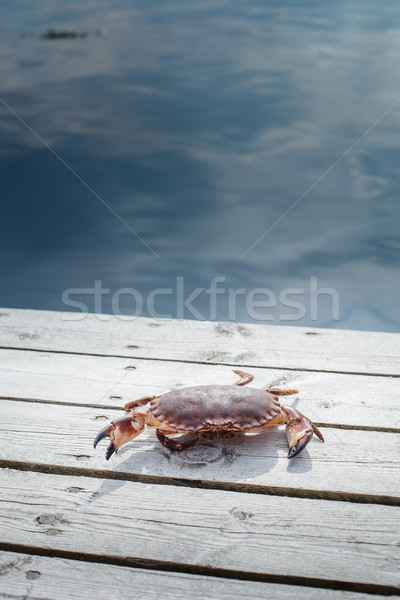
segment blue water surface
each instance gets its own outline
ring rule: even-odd
[[[0,111],[1,159],[0,306],[76,311],[69,300],[80,300],[92,311],[148,314],[152,290],[164,289],[153,296],[156,314],[183,317],[388,331],[399,331],[400,107],[400,18],[400,6],[392,1],[354,0],[327,2],[313,1],[162,0],[7,1],[0,7]],[[214,299],[206,291],[217,276],[220,293]],[[90,291],[97,281],[106,291],[95,301]],[[246,307],[249,294],[260,306]],[[315,289],[330,288],[315,299]],[[193,293],[193,304],[181,305]]]

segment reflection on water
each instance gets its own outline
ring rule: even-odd
[[[178,317],[177,308],[177,277],[183,277],[185,298],[197,288],[208,288],[213,277],[225,277],[225,289],[268,288],[276,297],[287,288],[305,289],[306,316],[289,324],[399,331],[399,274],[400,108],[399,104],[266,236],[242,259],[244,253],[400,96],[400,12],[392,2],[242,2],[213,0],[201,3],[120,0],[62,4],[24,1],[0,9],[1,96],[160,257],[149,251],[5,106],[0,104],[2,217],[1,222],[1,306],[66,310],[61,293],[68,288],[92,288],[96,279],[112,291],[103,297],[102,310],[111,312],[111,295],[120,288],[135,288],[146,299],[153,288],[172,288],[172,293],[158,297],[156,311]],[[333,320],[330,297],[320,297],[316,322],[310,316],[310,278],[317,278],[319,288],[334,288],[340,297],[340,320]],[[216,319],[230,319],[227,293],[217,296]],[[205,318],[210,318],[210,296],[202,292],[193,304]],[[265,310],[278,325],[280,315],[294,312],[278,304]],[[122,294],[119,305],[126,313],[135,310],[132,296]],[[235,319],[252,321],[238,295]],[[80,295],[93,312],[93,299]],[[76,35],[46,36],[49,31]]]

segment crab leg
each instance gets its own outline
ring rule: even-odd
[[[271,394],[274,395],[278,396],[289,395],[297,394],[299,393],[298,390],[291,389],[287,390],[275,389],[267,388],[266,391]]]
[[[131,410],[145,405],[147,404],[157,396],[146,396],[135,400],[129,401],[124,405],[125,412],[126,411]]]
[[[96,448],[97,444],[104,438],[108,436],[111,440],[106,452],[106,461],[110,458],[114,452],[116,453],[121,446],[132,440],[143,431],[145,425],[145,421],[149,408],[145,409],[141,408],[137,409],[127,416],[122,417],[115,420],[101,430],[97,435],[94,441],[94,448]]]
[[[235,385],[242,386],[243,386],[249,383],[254,380],[254,376],[248,373],[246,373],[240,370],[234,370],[233,372],[238,375],[241,379],[235,383]]]
[[[292,458],[298,454],[307,446],[313,435],[314,432],[320,440],[324,443],[324,438],[316,426],[299,411],[291,407],[281,406],[281,414],[286,425],[286,434],[289,445],[289,449],[288,458]]]
[[[193,439],[184,441],[174,440],[176,439],[171,439],[164,434],[157,428],[156,434],[159,441],[166,447],[171,450],[176,451],[181,451],[190,447],[194,445],[198,440],[198,438]]]

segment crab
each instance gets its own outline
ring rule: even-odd
[[[145,426],[155,428],[158,440],[167,448],[174,451],[181,451],[194,445],[200,438],[211,441],[217,431],[223,439],[229,439],[241,432],[253,432],[262,430],[268,427],[285,424],[289,447],[288,458],[292,458],[301,452],[310,441],[314,433],[324,443],[324,438],[316,426],[296,408],[280,405],[278,396],[297,394],[297,390],[242,388],[255,378],[250,374],[235,370],[240,379],[233,385],[211,385],[187,387],[168,392],[159,396],[148,396],[126,403],[124,409],[130,413],[113,421],[99,432],[94,441],[94,449],[103,438],[107,437],[111,440],[106,452],[106,461],[123,445],[131,441],[144,430]],[[198,434],[194,439],[171,439],[168,435],[188,433]]]

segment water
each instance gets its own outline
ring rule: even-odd
[[[156,287],[166,289],[154,298],[154,310],[163,315],[328,327],[391,331],[399,331],[400,104],[393,108],[261,241],[247,251],[400,97],[400,11],[394,2],[353,1],[320,2],[148,1],[35,2],[11,0],[0,8],[1,97],[10,108],[0,102],[1,164],[0,306],[72,311],[67,298],[86,303],[89,310],[147,314],[149,295]],[[267,293],[252,296],[270,306],[245,307],[254,288],[268,288]],[[210,305],[210,295],[205,292],[217,276],[221,292]],[[97,282],[109,290],[95,300],[89,291]],[[182,301],[198,288],[192,311],[182,306]],[[74,33],[75,37],[47,39],[49,31]],[[309,286],[333,290],[316,298]],[[82,181],[127,223],[122,223]],[[79,176],[80,180],[50,151],[43,141]],[[150,247],[152,251],[129,230],[133,229]],[[287,299],[301,304],[289,309]]]

